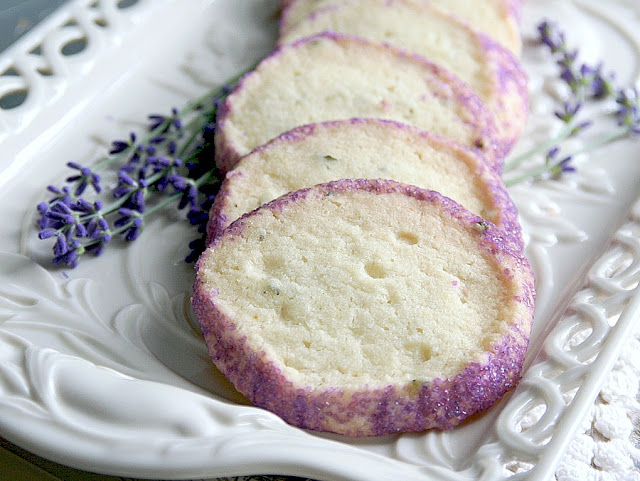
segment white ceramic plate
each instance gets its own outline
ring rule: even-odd
[[[539,289],[535,327],[523,382],[513,394],[485,414],[452,431],[356,440],[307,432],[287,426],[275,416],[248,405],[211,366],[203,343],[189,316],[188,299],[193,270],[182,261],[193,233],[176,212],[154,218],[140,240],[126,249],[112,246],[101,258],[85,260],[76,270],[54,268],[48,263],[50,244],[36,240],[35,205],[48,197],[43,187],[64,179],[66,161],[89,162],[103,156],[112,140],[142,126],[148,113],[166,112],[232,76],[272,50],[276,29],[276,0],[141,0],[129,7],[117,0],[75,0],[0,57],[0,106],[10,92],[28,93],[22,105],[0,111],[0,211],[0,435],[37,454],[75,467],[124,476],[178,478],[267,473],[290,474],[329,480],[402,479],[406,480],[545,479],[551,475],[635,323],[640,300],[634,293],[639,279],[640,234],[638,194],[640,171],[636,141],[624,141],[576,161],[579,171],[562,179],[512,188],[528,238],[527,253],[535,268]],[[544,16],[557,19],[590,62],[602,58],[622,82],[635,82],[639,69],[640,7],[634,0],[537,0],[524,8],[525,64],[531,76],[532,114],[528,131],[516,149],[522,151],[558,130],[551,113],[562,90],[548,56],[530,42],[536,24]]]

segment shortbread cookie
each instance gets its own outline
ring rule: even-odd
[[[281,36],[280,43],[290,43],[299,39],[327,31],[358,36],[371,40],[391,44],[422,56],[442,66],[468,84],[495,116],[499,143],[510,149],[520,136],[524,128],[528,112],[528,97],[527,78],[516,57],[489,37],[471,29],[468,25],[425,0],[359,0],[333,8],[321,9],[298,23]]]
[[[521,0],[486,0],[470,2],[469,0],[428,0],[431,4],[457,17],[466,22],[475,29],[490,36],[517,56],[520,56],[522,45],[519,26],[519,20]],[[285,34],[301,21],[316,12],[337,7],[345,4],[358,2],[361,0],[288,0],[283,8],[280,26],[280,33]],[[387,2],[392,6],[395,0],[391,0]]]
[[[289,131],[244,157],[226,177],[211,209],[207,229],[208,243],[240,216],[288,192],[339,179],[387,178],[437,191],[455,200],[471,211],[495,224],[518,245],[522,247],[521,230],[516,209],[500,177],[488,168],[482,159],[469,150],[449,140],[441,138],[407,125],[389,121],[370,119],[353,119],[302,126]]]
[[[532,275],[528,263],[495,227],[438,193],[391,181],[343,180],[287,194],[236,221],[207,249],[198,261],[192,304],[214,363],[254,405],[270,410],[294,426],[352,436],[368,436],[421,431],[431,428],[448,429],[491,406],[518,383],[530,333],[534,299]]]
[[[355,118],[383,118],[407,123],[457,141],[483,155],[496,171],[501,171],[503,146],[497,144],[494,117],[468,86],[445,69],[404,51],[359,38],[329,33],[304,39],[281,48],[261,62],[254,71],[245,76],[224,103],[219,113],[215,140],[217,166],[224,172],[232,168],[241,157],[260,145],[297,126],[325,121]]]

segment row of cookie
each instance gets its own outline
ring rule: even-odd
[[[210,247],[198,262],[193,304],[214,363],[254,404],[269,409],[295,426],[358,436],[451,427],[491,405],[517,383],[528,339],[533,313],[533,277],[523,253],[517,213],[500,178],[502,158],[511,147],[526,113],[526,96],[516,58],[497,47],[442,55],[454,71],[459,57],[479,55],[481,65],[499,65],[473,89],[441,65],[403,49],[348,33],[323,33],[284,44],[242,81],[221,109],[216,137],[217,163],[228,174],[211,212],[208,234]],[[393,18],[387,29],[393,36],[420,25],[397,23],[419,5],[434,14],[432,2],[296,0],[284,10],[283,31],[294,32],[294,9],[315,9],[295,29],[335,11],[350,15],[354,26],[359,14]],[[481,38],[468,27],[441,14],[427,26],[442,43],[450,38]],[[494,92],[492,112],[479,97],[477,92]],[[388,178],[392,180],[334,180],[351,178]],[[391,6],[403,11],[400,18],[390,14]],[[492,57],[486,52],[497,50],[502,54]]]

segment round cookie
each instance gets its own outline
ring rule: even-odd
[[[522,43],[520,35],[519,22],[522,0],[487,0],[477,1],[470,4],[469,0],[429,0],[429,3],[461,19],[473,28],[490,36],[514,54],[519,57],[522,49]],[[323,10],[360,1],[359,0],[281,0],[283,11],[280,24],[280,32],[284,34],[300,22],[314,13]]]
[[[192,304],[214,363],[238,389],[257,406],[268,409],[294,426],[352,436],[369,436],[449,428],[486,409],[517,384],[528,343],[534,302],[533,279],[527,260],[489,224],[439,193],[392,181],[342,180],[287,194],[237,220],[216,239],[198,261]]]
[[[467,84],[494,115],[496,122],[498,143],[505,146],[504,157],[520,137],[524,128],[529,108],[527,77],[518,60],[513,54],[489,37],[472,29],[465,23],[425,0],[361,0],[330,8],[317,10],[281,35],[280,44],[290,43],[305,37],[328,31],[357,36],[378,42],[390,44],[421,56],[445,68]]]
[[[329,33],[304,39],[281,48],[261,62],[255,70],[244,77],[222,105],[218,117],[215,141],[217,166],[224,172],[233,168],[239,159],[260,145],[297,126],[326,121],[354,118],[381,118],[403,122],[457,141],[483,155],[494,170],[501,171],[503,146],[497,144],[494,118],[469,87],[443,68],[404,51],[359,38]]]
[[[207,229],[207,244],[240,216],[288,192],[330,181],[348,178],[386,178],[437,191],[455,200],[477,215],[495,224],[518,245],[522,247],[521,229],[516,209],[500,177],[487,167],[482,158],[455,142],[439,137],[405,124],[377,119],[351,119],[344,121],[334,121],[298,127],[259,147],[243,158],[226,177],[211,209]]]

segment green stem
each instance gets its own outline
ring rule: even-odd
[[[572,158],[583,153],[591,152],[610,143],[625,137],[629,132],[629,127],[623,126],[606,135],[604,135],[578,149],[570,154],[569,154]],[[506,186],[512,186],[516,184],[529,179],[533,179],[555,168],[558,164],[546,164],[532,169],[512,179],[505,179],[504,182]]]
[[[532,169],[523,174],[511,179],[505,179],[504,184],[508,187],[510,187],[526,180],[535,178],[539,176],[552,169],[556,164],[549,165],[545,164],[545,165]]]
[[[595,150],[610,143],[625,137],[629,134],[629,127],[624,126],[615,130],[610,133],[599,138],[577,150],[570,155],[574,157],[577,155]]]
[[[559,143],[568,138],[575,126],[571,123],[567,123],[557,136],[537,145],[533,148],[517,156],[510,159],[505,165],[503,169],[504,173],[511,171],[525,161],[537,154],[547,151]]]

